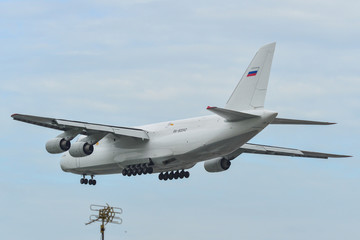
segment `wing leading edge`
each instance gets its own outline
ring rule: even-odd
[[[14,114],[10,116],[15,120],[24,122],[40,126],[59,130],[66,131],[77,129],[81,132],[79,133],[85,135],[90,135],[100,133],[111,133],[116,135],[123,136],[138,138],[143,139],[149,139],[148,135],[143,129],[130,128],[114,126],[98,124],[84,122],[67,120],[35,116],[29,115],[18,114]]]

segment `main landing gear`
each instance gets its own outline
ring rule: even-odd
[[[94,175],[91,175],[91,179],[88,180],[86,177],[85,173],[83,176],[84,177],[80,179],[80,183],[83,184],[96,185],[96,181],[97,180],[93,179]]]
[[[133,176],[145,174],[149,174],[153,173],[153,168],[147,164],[138,164],[134,165],[130,165],[125,168],[124,168],[122,172],[123,176]]]
[[[189,178],[190,174],[188,171],[180,170],[182,171],[176,170],[178,171],[164,172],[160,173],[159,176],[159,180],[163,180],[165,181],[169,179],[169,180],[178,179],[178,178],[183,179],[185,176],[185,178]]]

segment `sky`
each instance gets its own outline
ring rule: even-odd
[[[0,227],[3,239],[96,239],[100,236],[98,224],[84,225],[90,214],[89,204],[108,204],[123,208],[123,225],[107,225],[105,239],[252,239],[256,240],[309,239],[360,239],[359,147],[358,142],[360,113],[360,69],[358,65],[360,54],[360,5],[360,1],[318,0],[220,1],[216,0],[182,1],[149,0],[9,1],[0,0],[0,109],[1,133]],[[219,173],[207,173],[200,162],[190,170],[190,179],[164,182],[157,179],[157,174],[127,178],[121,175],[97,176],[97,186],[79,185],[80,176],[62,172],[59,163],[60,156],[48,154],[44,148],[46,141],[58,135],[58,131],[30,125],[12,120],[11,114],[20,113],[123,126],[137,126],[158,122],[207,115],[206,106],[223,106],[257,50],[262,46],[272,42],[277,42],[266,100],[265,108],[279,112],[279,117],[327,121],[339,123],[331,126],[270,126],[253,139],[252,143],[296,148],[305,150],[352,155],[352,158],[323,160],[260,155],[243,154],[233,161],[230,170]]]

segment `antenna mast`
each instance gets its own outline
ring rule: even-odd
[[[101,222],[100,231],[101,232],[102,240],[104,240],[105,225],[109,223],[120,224],[122,223],[122,219],[117,216],[123,212],[121,208],[115,207],[111,207],[107,204],[105,205],[107,206],[91,204],[93,205],[90,205],[90,210],[98,212],[98,215],[92,214],[89,218],[90,221],[84,225],[88,225],[94,222]]]

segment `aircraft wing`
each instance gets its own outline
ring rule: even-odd
[[[143,139],[149,139],[147,132],[141,129],[114,126],[98,124],[84,122],[67,120],[35,116],[19,114],[14,114],[10,116],[15,120],[24,122],[44,127],[65,131],[72,130],[78,130],[80,134],[87,135],[102,133],[111,133],[116,135],[123,136],[138,138]]]
[[[226,157],[228,157],[232,159],[236,157],[242,153],[265,154],[270,155],[274,155],[287,156],[296,157],[317,158],[325,159],[332,158],[339,158],[350,157],[352,156],[344,155],[332,154],[316,152],[307,151],[295,149],[264,145],[254,144],[247,143],[237,150]]]

